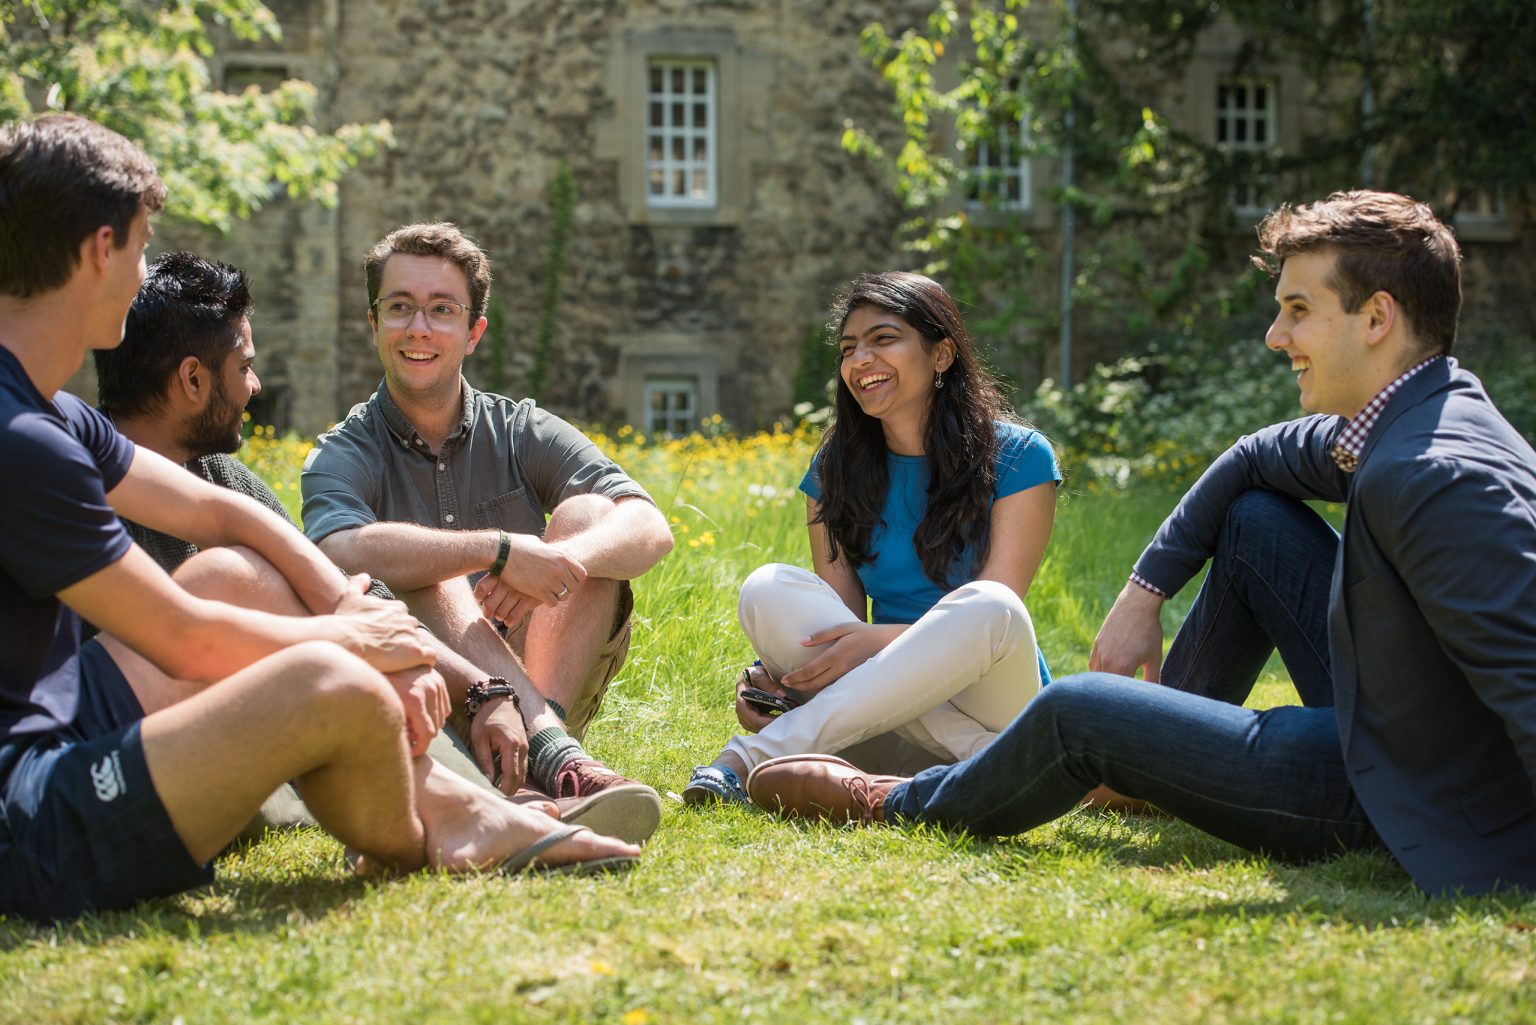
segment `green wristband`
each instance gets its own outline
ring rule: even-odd
[[[506,567],[511,547],[511,535],[502,529],[499,533],[499,542],[497,555],[489,570],[490,574],[495,577],[499,577]]]

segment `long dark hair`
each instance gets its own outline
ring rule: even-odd
[[[850,315],[859,308],[874,307],[900,318],[917,331],[928,351],[948,337],[954,348],[954,362],[941,374],[945,386],[934,391],[924,430],[923,447],[930,474],[925,513],[912,539],[927,578],[946,590],[953,586],[949,575],[968,548],[975,548],[976,566],[985,561],[989,545],[988,522],[996,477],[997,437],[994,420],[1017,420],[990,375],[981,366],[953,299],[942,286],[925,276],[904,272],[889,272],[859,277],[835,303],[827,327],[835,345]],[[879,420],[864,413],[839,373],[836,387],[835,420],[824,436],[815,464],[822,495],[814,522],[827,525],[830,559],[842,557],[853,568],[871,561],[870,542],[889,489],[887,449]]]

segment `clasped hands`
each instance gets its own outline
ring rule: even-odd
[[[498,577],[487,572],[475,585],[474,594],[486,618],[511,628],[540,606],[552,607],[568,598],[586,579],[587,573],[583,565],[558,545],[529,534],[510,534],[511,546],[505,566]]]

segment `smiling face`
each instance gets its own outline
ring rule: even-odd
[[[1357,313],[1345,312],[1338,294],[1329,284],[1335,256],[1329,251],[1314,251],[1287,257],[1275,288],[1279,312],[1266,335],[1266,345],[1289,356],[1299,384],[1301,405],[1306,411],[1354,417],[1380,388],[1375,379],[1381,375],[1371,360],[1372,304],[1368,299]]]
[[[369,310],[369,320],[390,393],[396,404],[440,409],[458,401],[459,378],[464,360],[475,349],[487,323],[483,317],[472,323],[466,310],[452,328],[434,326],[420,310],[403,327],[381,324],[374,309]],[[378,300],[398,298],[423,307],[438,299],[467,306],[471,300],[465,274],[453,262],[441,257],[397,253],[389,257],[381,275]]]
[[[935,375],[949,367],[953,360],[953,346],[947,338],[929,346],[917,330],[902,318],[876,307],[865,306],[854,309],[845,321],[839,343],[839,376],[865,414],[880,420],[889,440],[895,433],[919,437],[934,395]]]

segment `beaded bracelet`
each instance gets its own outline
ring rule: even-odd
[[[504,678],[491,677],[486,680],[472,684],[468,689],[465,701],[466,716],[472,721],[486,702],[499,698],[510,698],[515,709],[521,714],[521,706],[517,692]]]

